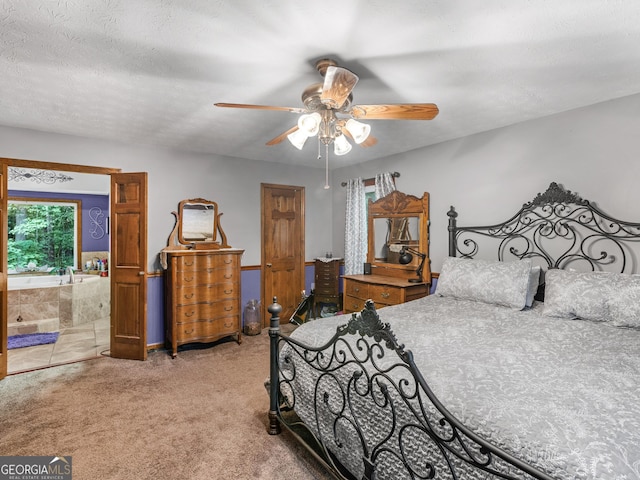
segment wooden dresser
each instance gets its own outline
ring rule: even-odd
[[[430,285],[427,283],[410,283],[405,279],[392,277],[384,275],[349,275],[343,277],[344,285],[344,290],[343,309],[344,313],[360,312],[364,307],[365,301],[369,299],[373,300],[376,308],[403,303],[408,301],[417,299],[428,295]]]
[[[334,303],[340,311],[341,300],[341,296],[339,292],[340,264],[342,259],[337,258],[333,259],[321,258],[315,259],[315,278],[314,301],[314,306],[323,303]]]
[[[214,250],[198,249],[167,251],[167,266],[165,279],[166,319],[166,342],[173,358],[177,355],[178,346],[195,342],[212,342],[227,336],[234,336],[241,343],[241,256],[244,250],[228,248]]]

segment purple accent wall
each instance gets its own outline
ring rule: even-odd
[[[150,345],[164,344],[164,277],[161,276],[148,277],[147,286],[147,344]]]
[[[67,200],[81,200],[82,238],[82,251],[110,251],[109,239],[108,223],[110,203],[108,195],[100,195],[42,192],[24,191],[18,190],[9,190],[9,196],[18,197],[41,198]],[[91,208],[97,208],[101,210],[101,215],[96,215],[96,212],[91,212]]]

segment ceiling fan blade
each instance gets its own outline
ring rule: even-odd
[[[377,143],[377,139],[371,135],[369,135],[364,141],[359,144],[359,146],[367,148],[373,146]],[[346,129],[342,129],[343,134],[345,134],[349,139],[354,140],[352,135],[351,134],[348,129],[344,128]]]
[[[270,146],[275,145],[280,143],[290,134],[298,130],[300,128],[296,125],[289,129],[278,136],[267,142],[266,145]]]
[[[376,145],[378,141],[377,142],[377,138],[376,138],[371,135],[369,135],[366,140],[365,140],[359,145],[366,148],[369,147]]]
[[[234,108],[253,109],[264,110],[281,111],[285,111],[295,113],[309,113],[305,108],[289,107],[274,106],[260,105],[245,104],[227,103],[215,103],[214,105],[218,107]]]
[[[326,70],[321,96],[321,102],[331,108],[338,109],[342,106],[349,96],[359,79],[357,75],[345,68],[334,66],[329,66]]]
[[[424,103],[420,104],[398,104],[364,105],[357,105],[353,106],[350,113],[354,118],[367,120],[372,119],[405,120],[432,120],[439,112],[438,107],[432,103]]]

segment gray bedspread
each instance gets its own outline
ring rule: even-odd
[[[522,311],[480,303],[433,296],[378,310],[381,320],[389,323],[398,340],[413,352],[418,367],[436,395],[453,415],[475,432],[496,445],[558,479],[640,480],[640,331],[582,320],[571,320],[542,316],[542,304],[534,303],[533,308]],[[335,334],[337,326],[348,322],[347,316],[318,319],[300,326],[291,336],[311,346],[321,346]],[[303,411],[302,420],[313,422],[308,413]]]

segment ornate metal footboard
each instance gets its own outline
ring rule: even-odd
[[[269,334],[271,345],[269,434],[279,434],[282,425],[288,429],[339,479],[478,479],[550,479],[552,478],[485,441],[453,417],[435,396],[414,363],[412,353],[399,344],[389,326],[381,322],[372,301],[368,301],[363,312],[353,315],[347,324],[339,327],[331,340],[321,347],[310,347],[281,334],[279,325],[281,308],[276,298],[268,310],[272,314]],[[312,387],[303,387],[303,378],[313,378]]]

